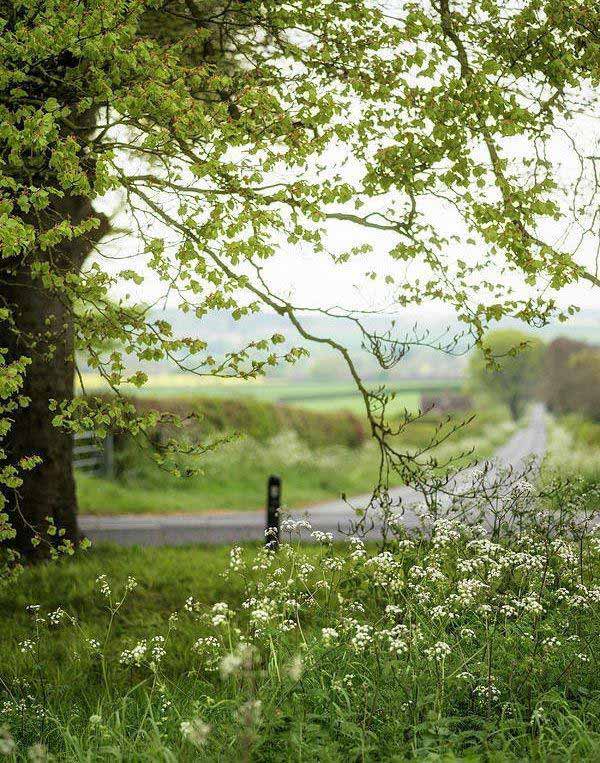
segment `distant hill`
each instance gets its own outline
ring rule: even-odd
[[[171,323],[176,335],[198,337],[207,342],[213,354],[220,355],[240,348],[252,340],[269,337],[276,332],[285,335],[288,346],[301,345],[310,350],[310,357],[293,366],[283,365],[269,372],[269,376],[297,381],[321,381],[346,379],[348,374],[343,360],[330,348],[303,340],[287,320],[273,313],[259,313],[244,317],[236,322],[227,311],[215,311],[200,319],[172,308],[155,312],[156,316]],[[303,317],[303,325],[314,336],[333,337],[350,349],[363,376],[369,379],[391,380],[412,379],[447,379],[461,377],[467,360],[468,344],[465,339],[460,339],[452,355],[424,346],[413,346],[397,365],[388,371],[383,371],[371,353],[363,348],[361,334],[352,322],[310,312]],[[462,325],[451,315],[423,311],[406,311],[397,318],[391,336],[404,341],[419,339],[429,343],[448,343],[463,330]],[[559,336],[600,344],[600,310],[582,310],[565,324],[554,323],[537,330],[526,328],[547,341]],[[368,329],[382,334],[389,330],[394,318],[388,315],[373,315],[363,319]],[[165,362],[144,365],[144,369],[151,372],[174,370],[172,364]],[[499,325],[524,327],[519,321],[506,320]],[[139,368],[133,360],[125,358],[132,368]]]

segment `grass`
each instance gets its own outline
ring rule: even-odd
[[[594,422],[578,416],[568,415],[551,422],[547,462],[551,469],[566,477],[577,477],[591,483],[600,484],[600,423]]]
[[[319,411],[349,410],[362,415],[365,407],[354,383],[326,382],[284,382],[276,380],[209,380],[185,374],[153,374],[141,389],[132,387],[131,393],[140,396],[186,398],[204,396],[229,399],[250,398],[266,402],[291,404]],[[389,407],[389,414],[399,413],[402,409],[417,410],[421,394],[444,390],[460,390],[462,382],[456,379],[427,379],[423,380],[407,380],[389,384],[389,390],[395,392],[396,397]],[[92,374],[84,374],[84,383],[87,391],[92,392],[103,389],[101,381]],[[374,388],[379,385],[373,381]]]
[[[283,502],[286,507],[296,508],[339,497],[341,493],[355,495],[370,491],[377,476],[378,454],[375,444],[369,441],[359,448],[335,447],[311,448],[292,433],[287,431],[265,443],[248,438],[228,444],[206,456],[199,463],[204,473],[186,478],[176,478],[158,469],[143,451],[130,454],[124,472],[119,480],[110,480],[78,473],[77,484],[80,509],[83,513],[98,514],[203,512],[213,510],[258,510],[264,507],[267,476],[274,472],[283,479]],[[514,430],[501,408],[490,408],[438,449],[438,455],[443,458],[473,449],[478,458],[488,457]],[[430,419],[410,427],[410,438],[405,443],[409,449],[429,441],[437,421]]]
[[[600,639],[600,532],[580,527],[574,537],[556,519],[567,510],[579,516],[581,493],[552,493],[553,503],[527,486],[514,496],[519,523],[502,522],[494,537],[485,537],[462,522],[429,522],[409,539],[399,528],[385,550],[373,544],[285,544],[275,557],[254,543],[232,552],[225,547],[123,548],[100,546],[57,563],[28,568],[10,588],[0,589],[0,745],[16,745],[7,761],[44,760],[46,747],[59,761],[247,761],[273,763],[288,761],[446,761],[597,761],[600,755],[600,682],[597,663]],[[589,430],[567,421],[552,427],[549,458],[565,462],[565,454],[589,454]],[[478,429],[488,444],[502,419],[492,417]],[[129,576],[136,578],[138,586],[127,592]],[[539,514],[539,502],[552,511],[550,515]]]
[[[595,659],[600,645],[600,606],[594,591],[600,577],[599,547],[594,535],[585,537],[580,571],[577,548],[567,537],[555,546],[534,509],[526,533],[507,530],[486,542],[464,526],[440,523],[411,541],[400,535],[385,550],[356,543],[341,547],[284,545],[276,557],[252,545],[231,554],[225,548],[130,549],[99,547],[73,559],[27,570],[12,588],[1,593],[0,726],[16,746],[12,760],[26,760],[28,748],[41,742],[61,761],[328,761],[596,761],[600,750],[600,683]],[[54,615],[61,623],[53,627],[47,614],[60,608],[76,619]],[[138,580],[137,587],[125,594],[130,574]],[[41,605],[34,613],[24,611],[27,604]]]

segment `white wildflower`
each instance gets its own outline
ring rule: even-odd
[[[205,743],[211,730],[211,726],[207,724],[199,718],[196,718],[190,721],[183,721],[180,725],[180,729],[183,736],[191,743],[198,748],[202,747]]]

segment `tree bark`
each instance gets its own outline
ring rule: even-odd
[[[25,473],[23,485],[9,496],[9,519],[17,534],[15,545],[20,552],[30,557],[47,554],[47,545],[43,543],[35,549],[31,542],[34,533],[41,533],[46,539],[47,517],[51,517],[56,527],[65,530],[65,536],[74,542],[78,540],[76,492],[73,475],[72,436],[52,425],[53,412],[48,409],[50,399],[69,400],[73,395],[74,370],[73,347],[73,319],[69,306],[64,304],[57,295],[47,290],[39,283],[28,281],[19,282],[15,279],[13,283],[2,288],[0,292],[12,309],[14,322],[18,330],[12,333],[7,342],[10,355],[16,357],[24,355],[31,359],[25,378],[23,393],[30,399],[29,405],[17,411],[6,442],[8,459],[15,464],[20,458],[33,455],[39,456],[43,460],[31,473]]]
[[[72,306],[64,293],[49,289],[39,280],[32,279],[30,262],[25,260],[8,267],[0,277],[0,303],[12,311],[12,325],[0,341],[0,346],[8,347],[8,361],[24,355],[32,360],[26,371],[23,394],[30,399],[28,406],[15,412],[12,426],[3,444],[10,463],[17,464],[20,458],[33,455],[41,457],[41,464],[23,475],[23,485],[7,495],[9,520],[16,531],[14,546],[21,554],[31,560],[48,556],[52,536],[60,543],[61,537],[47,535],[48,518],[52,519],[57,530],[64,530],[63,537],[76,544],[79,540],[76,494],[73,471],[73,435],[52,425],[54,412],[49,409],[50,400],[70,401],[74,392],[74,318]],[[79,272],[86,257],[108,229],[108,221],[104,215],[96,215],[88,199],[70,198],[53,210],[53,215],[66,217],[75,223],[91,216],[100,218],[101,226],[84,238],[68,242],[50,252],[53,272]],[[38,545],[31,544],[35,533],[42,534],[43,542]]]

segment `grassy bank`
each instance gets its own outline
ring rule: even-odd
[[[333,548],[325,536],[312,548],[285,544],[276,557],[253,546],[229,554],[226,549],[94,549],[77,559],[26,571],[17,584],[1,594],[0,725],[14,760],[26,760],[29,748],[41,742],[62,761],[330,761],[595,761],[600,749],[600,684],[596,662],[600,641],[600,607],[596,593],[600,578],[598,536],[586,534],[581,543],[547,530],[532,502],[523,529],[505,528],[491,539],[461,525],[434,523],[424,536],[398,537],[384,551],[358,542]],[[535,501],[530,491],[523,491],[524,501]]]
[[[547,462],[551,469],[567,477],[576,478],[600,485],[600,423],[589,420],[579,416],[570,415],[559,418],[551,422]]]
[[[284,489],[283,502],[286,507],[296,508],[320,501],[339,497],[342,492],[352,495],[370,491],[377,473],[378,452],[374,443],[368,440],[354,447],[337,444],[337,433],[332,429],[331,444],[317,448],[294,431],[282,431],[273,437],[249,437],[229,443],[192,464],[202,469],[202,473],[187,478],[176,478],[159,469],[143,450],[130,448],[124,456],[119,478],[114,481],[78,473],[77,483],[81,512],[94,514],[199,512],[211,510],[254,510],[263,508],[266,479],[270,473],[282,476]],[[482,458],[491,454],[514,430],[502,408],[489,408],[437,450],[441,459],[473,449],[475,457]],[[410,449],[429,443],[439,419],[430,417],[406,430],[405,446]],[[327,430],[322,428],[323,439]]]

